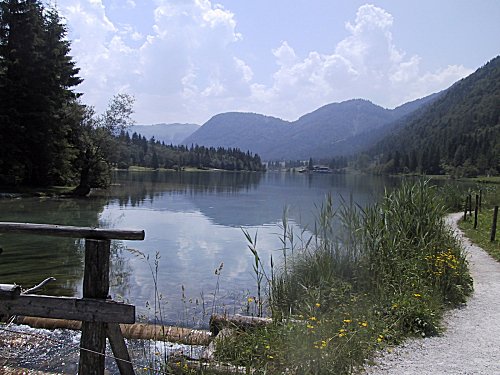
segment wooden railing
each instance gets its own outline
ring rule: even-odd
[[[119,324],[135,322],[135,306],[114,302],[108,298],[109,283],[110,244],[112,239],[125,240],[143,240],[145,236],[144,231],[94,228],[37,224],[0,222],[0,233],[31,234],[64,237],[85,238],[85,259],[83,285],[83,298],[77,298],[42,296],[21,293],[20,286],[0,284],[0,316],[9,316],[20,315],[59,319],[70,319],[82,321],[82,332],[80,344],[79,374],[92,375],[104,375],[104,368],[106,337],[109,341],[121,375],[135,374]]]

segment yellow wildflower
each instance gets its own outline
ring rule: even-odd
[[[309,324],[307,324],[307,328],[310,329],[314,329],[315,327],[313,325]]]
[[[421,294],[417,293],[414,293],[414,297],[419,298],[421,297]]]
[[[315,305],[318,309],[321,305],[320,303],[316,303]]]
[[[363,327],[368,327],[368,322],[364,321],[365,322],[359,322],[359,325]]]
[[[343,322],[348,324],[349,323],[353,322],[352,321],[351,319],[344,319]]]
[[[309,320],[314,321],[318,320],[317,319],[316,317],[312,316],[309,318]]]

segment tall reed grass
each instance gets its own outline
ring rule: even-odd
[[[336,209],[331,195],[320,208],[314,233],[307,239],[302,232],[297,238],[289,232],[287,222],[284,218],[282,243],[285,250],[282,270],[273,270],[268,289],[268,300],[275,324],[229,337],[217,346],[218,359],[253,368],[258,373],[317,374],[348,374],[358,369],[375,350],[398,342],[405,337],[413,335],[434,335],[438,333],[443,309],[463,303],[472,290],[472,280],[469,275],[465,254],[458,241],[444,222],[445,206],[436,189],[427,181],[421,180],[417,182],[405,182],[398,190],[386,193],[380,203],[364,208],[357,205],[351,200],[342,200]],[[258,259],[258,249],[252,245],[254,257]]]

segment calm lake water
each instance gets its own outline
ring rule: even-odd
[[[125,228],[144,229],[146,233],[145,241],[115,241],[112,246],[112,298],[136,304],[138,314],[152,320],[155,282],[161,296],[162,316],[164,323],[197,326],[206,324],[208,315],[213,311],[240,312],[246,308],[247,297],[255,295],[255,282],[252,269],[253,258],[248,248],[242,228],[257,236],[257,247],[264,263],[269,264],[271,254],[278,263],[281,255],[280,228],[284,208],[288,207],[289,222],[297,234],[313,226],[317,206],[321,205],[327,194],[332,194],[336,202],[340,195],[347,199],[351,196],[359,205],[366,205],[380,198],[385,189],[397,185],[400,180],[383,177],[355,175],[271,173],[195,172],[116,172],[113,185],[109,190],[94,193],[91,197],[82,199],[48,198],[0,199],[0,221],[44,223],[111,228]],[[83,245],[81,240],[0,234],[0,245],[3,249],[0,259],[0,283],[16,283],[26,287],[32,286],[50,275],[58,279],[46,287],[44,294],[80,296],[83,272]],[[219,276],[214,272],[222,266]]]

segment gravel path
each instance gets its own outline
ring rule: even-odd
[[[456,222],[462,214],[453,214],[447,217],[447,222],[457,233],[462,240],[468,255],[471,273],[474,280],[474,292],[468,301],[465,307],[448,312],[444,319],[446,331],[441,336],[422,339],[413,339],[394,349],[392,353],[388,353],[376,359],[374,365],[366,369],[366,374],[372,375],[449,374],[457,375],[472,374],[500,375],[500,263],[491,258],[485,251],[470,242],[457,228]]]

